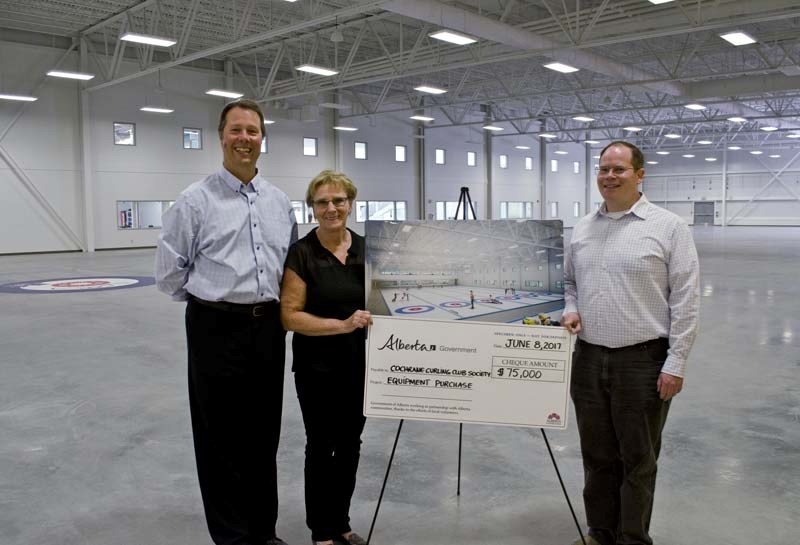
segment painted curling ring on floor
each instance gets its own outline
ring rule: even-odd
[[[434,310],[434,307],[429,305],[417,305],[413,306],[400,307],[394,310],[395,313],[400,314],[415,314],[428,312]]]
[[[439,305],[440,307],[445,308],[462,308],[470,306],[470,303],[462,301],[447,301],[449,302],[444,302]]]
[[[67,293],[127,289],[152,285],[156,282],[153,277],[145,276],[127,276],[125,277],[87,277],[65,278],[23,281],[0,285],[0,293],[20,293],[31,294],[54,293]]]

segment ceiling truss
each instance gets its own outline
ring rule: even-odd
[[[9,41],[54,38],[67,39],[88,53],[85,62],[98,76],[86,86],[92,92],[184,66],[208,70],[234,81],[269,110],[286,110],[335,100],[347,106],[339,118],[405,114],[422,111],[436,118],[426,129],[457,126],[476,127],[488,121],[502,124],[506,134],[529,135],[545,130],[557,132],[557,141],[628,137],[653,148],[693,145],[707,137],[718,147],[733,141],[752,147],[793,145],[785,137],[800,127],[800,8],[795,0],[684,0],[656,6],[644,0],[298,0],[239,0],[223,3],[212,0],[32,0],[24,2],[0,0],[0,37]],[[178,42],[171,48],[135,45],[119,40],[126,31],[169,37]],[[479,41],[469,46],[447,45],[428,36],[443,27],[469,34]],[[719,38],[720,32],[744,29],[758,39],[756,44],[736,48]],[[330,78],[297,71],[304,62],[334,68],[339,72]],[[560,74],[542,67],[555,59],[581,69],[573,74]],[[412,89],[422,83],[444,87],[449,91],[441,96],[422,95]],[[708,109],[698,112],[685,109],[688,102],[699,102]],[[732,115],[746,117],[745,124],[727,122]],[[771,134],[760,130],[765,124],[779,128]],[[593,117],[592,123],[574,121],[575,116]],[[642,126],[641,132],[624,131],[630,125]],[[667,133],[681,134],[681,140],[664,138]]]

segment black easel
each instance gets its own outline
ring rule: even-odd
[[[544,428],[539,428],[544,440],[562,490],[583,545],[587,545],[585,538],[566,489]],[[367,539],[367,545],[371,543],[371,538],[377,518],[398,442],[404,419],[401,419],[399,423],[377,504]],[[458,220],[459,211],[463,210],[461,220],[477,219],[469,193],[469,187],[460,187],[460,194],[454,218]],[[463,428],[463,423],[459,423],[458,458],[457,483],[457,496],[460,496],[461,463]],[[472,219],[467,216],[467,205],[472,214]]]
[[[460,187],[460,195],[454,217],[454,219],[459,220],[458,215],[463,205],[463,212],[462,219],[466,220],[470,219],[467,214],[467,204],[472,214],[472,219],[476,219],[476,216],[469,193],[469,187]]]

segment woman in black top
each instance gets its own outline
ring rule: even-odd
[[[371,320],[371,313],[365,310],[364,260],[365,239],[345,227],[357,192],[356,187],[344,174],[326,170],[312,180],[307,190],[306,199],[320,225],[291,247],[286,262],[281,292],[281,318],[285,328],[293,332],[293,368],[297,392],[307,435],[305,466],[305,496],[307,520],[314,543],[328,545],[336,544],[365,545],[366,541],[352,531],[349,525],[349,506],[355,485],[362,431],[364,426],[363,399],[365,364],[365,329]]]

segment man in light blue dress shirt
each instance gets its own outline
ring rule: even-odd
[[[218,130],[223,154],[223,169],[186,188],[164,216],[156,254],[156,279],[158,288],[177,301],[187,301],[186,316],[190,405],[198,476],[209,532],[216,545],[281,545],[285,543],[275,535],[278,509],[276,459],[281,420],[285,347],[285,333],[279,321],[279,295],[283,266],[289,246],[297,240],[297,225],[289,197],[259,175],[256,165],[263,137],[264,117],[257,102],[242,100],[227,104],[221,113]]]
[[[579,337],[573,358],[571,393],[575,407],[585,475],[583,496],[589,530],[586,545],[653,545],[649,532],[661,438],[672,398],[682,390],[688,356],[697,332],[699,300],[699,263],[691,232],[682,218],[649,202],[639,191],[645,172],[643,152],[629,142],[615,141],[601,152],[596,184],[605,202],[597,212],[587,215],[576,224],[565,257],[565,310],[560,323]]]

